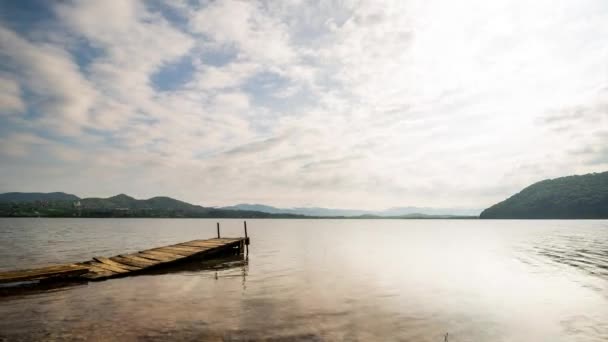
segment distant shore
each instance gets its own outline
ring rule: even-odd
[[[66,216],[58,215],[0,215],[0,218],[116,218],[127,219],[134,218],[138,219],[142,218],[169,219],[330,219],[334,220],[339,219],[366,220],[381,220],[385,219],[390,220],[444,220],[448,219],[463,220],[478,220],[479,216],[416,216],[394,217],[372,216],[315,216],[293,215],[285,216],[281,215],[267,214],[269,215],[239,216],[232,215],[228,216],[134,216],[124,215],[120,216],[102,215],[64,215]]]

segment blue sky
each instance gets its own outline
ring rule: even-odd
[[[0,4],[0,191],[65,191],[84,196],[107,196],[124,192],[142,198],[163,194],[203,205],[224,205],[245,202],[285,206],[315,206],[377,209],[398,206],[455,207],[483,208],[538,180],[572,174],[603,171],[608,167],[608,4],[604,1],[493,1],[469,0],[456,3],[447,1],[113,1],[5,1]]]

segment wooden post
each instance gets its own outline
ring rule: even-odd
[[[220,224],[221,223],[217,222],[217,237],[219,240],[220,236]]]
[[[249,242],[247,229],[247,225],[246,221],[244,221],[244,225],[245,239],[244,243],[246,251],[247,255],[248,253],[248,248]]]

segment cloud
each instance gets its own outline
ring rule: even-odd
[[[234,62],[221,67],[212,66],[203,64],[198,69],[194,79],[186,85],[186,89],[205,91],[219,91],[229,89],[234,89],[239,87],[249,78],[255,75],[261,68],[259,65],[251,62]]]
[[[61,134],[76,134],[81,127],[87,124],[89,111],[95,99],[95,91],[88,82],[80,73],[77,66],[73,61],[69,53],[59,47],[49,44],[32,42],[19,36],[15,32],[0,26],[0,55],[11,67],[11,72],[36,96],[36,100],[28,103],[37,110],[39,117],[37,121],[44,126],[50,127]]]
[[[13,133],[3,138],[3,142],[1,145],[1,151],[5,156],[14,157],[23,157],[28,155],[31,148],[37,145],[47,144],[48,140],[41,138],[36,135],[25,133]]]
[[[56,17],[48,18],[48,32],[0,28],[0,58],[3,64],[0,92],[0,119],[7,129],[0,131],[4,155],[32,175],[27,186],[62,188],[84,195],[107,195],[124,191],[143,197],[164,193],[207,206],[258,201],[287,206],[307,205],[379,208],[410,205],[446,207],[459,206],[483,207],[506,197],[534,181],[574,173],[594,172],[605,168],[606,122],[606,51],[608,8],[604,1],[492,1],[470,0],[456,4],[439,1],[359,1],[281,2],[225,0],[196,4],[188,1],[151,3],[139,1],[64,1],[50,5]],[[0,175],[24,185],[16,169]],[[58,175],[69,168],[84,170],[70,179]],[[103,189],[87,180],[91,177],[107,181]]]
[[[17,81],[7,75],[0,74],[0,114],[4,114],[4,115],[16,113],[21,113],[25,111],[26,106],[21,97],[21,90],[20,86]]]
[[[608,143],[608,103],[605,99],[608,93],[604,88],[597,93],[597,100],[587,105],[578,105],[570,107],[566,107],[551,111],[539,122],[544,128],[550,130],[554,136],[554,141],[568,141],[569,143],[564,151],[568,154],[563,159],[577,160],[576,165],[585,165],[595,171],[601,171],[608,166],[608,151],[605,147]]]
[[[150,77],[166,64],[176,60],[187,53],[193,46],[194,42],[192,38],[173,27],[162,16],[149,12],[142,3],[135,1],[123,1],[101,2],[89,2],[63,3],[56,6],[55,10],[63,23],[77,35],[85,38],[93,46],[100,50],[99,56],[92,61],[87,67],[88,78],[93,82],[103,98],[102,108],[120,108],[120,111],[95,111],[96,117],[103,117],[96,120],[96,125],[103,129],[117,129],[117,122],[127,123],[130,117],[144,116],[154,118],[158,109],[154,99],[155,94],[150,84]],[[108,120],[109,115],[114,119]]]
[[[280,65],[292,62],[295,56],[289,42],[289,35],[287,28],[282,21],[267,14],[260,3],[256,2],[234,0],[210,2],[206,7],[191,13],[190,23],[193,31],[203,34],[219,44],[235,45],[239,50],[241,58],[258,62]]]

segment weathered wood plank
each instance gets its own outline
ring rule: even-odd
[[[145,251],[138,253],[138,255],[147,259],[150,259],[162,262],[170,262],[178,260],[184,258],[183,256],[171,255],[164,253],[157,253],[149,251]]]
[[[106,257],[95,257],[92,259],[100,263],[105,264],[129,271],[136,271],[141,269],[140,267],[136,267],[128,265],[118,263]]]
[[[171,246],[166,246],[167,248],[171,248],[184,251],[197,253],[197,252],[201,251],[201,248],[199,247],[186,246],[174,245],[169,245]]]
[[[114,272],[100,267],[94,266],[96,265],[87,264],[88,269],[89,267],[89,272],[81,276],[88,279],[95,279],[101,277],[110,277],[118,275],[119,273]]]
[[[101,263],[93,260],[89,262],[89,265],[93,266],[117,273],[126,273],[131,272],[130,270],[118,267],[109,264]]]
[[[162,264],[162,262],[154,260],[143,258],[137,255],[140,253],[132,253],[128,254],[122,254],[118,256],[131,260],[133,260],[141,262],[148,263],[149,266],[154,266],[160,264]]]
[[[199,243],[203,243],[210,244],[208,243],[217,244],[228,244],[240,241],[240,239],[234,239],[227,238],[223,239],[218,239],[200,240],[202,239],[189,241],[187,242]]]
[[[185,246],[197,248],[215,248],[222,247],[227,245],[226,243],[206,242],[185,242],[178,245],[183,246]]]
[[[0,283],[9,283],[14,282],[40,280],[55,277],[64,277],[75,276],[87,273],[89,271],[86,267],[73,264],[62,265],[52,266],[34,269],[3,272],[0,273]]]
[[[160,248],[152,249],[152,251],[166,252],[179,255],[186,257],[188,257],[195,253],[196,252],[191,252],[178,249],[176,249],[168,247],[162,247]]]
[[[174,258],[177,259],[186,258],[186,256],[176,254],[168,252],[164,252],[156,250],[146,250],[144,251],[140,251],[140,253],[146,253],[154,255],[158,255],[160,257]]]
[[[115,256],[110,258],[112,260],[119,263],[136,267],[139,267],[143,269],[156,265],[159,262],[155,263],[151,260],[144,259],[144,261],[138,260],[136,260],[132,258],[125,258],[124,256],[120,255],[119,256]]]

